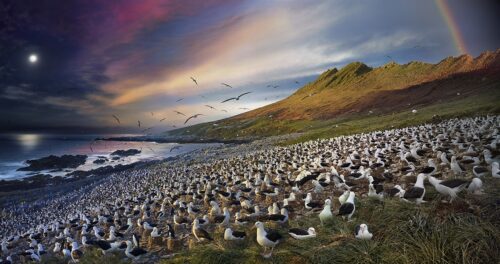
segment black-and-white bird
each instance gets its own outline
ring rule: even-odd
[[[72,242],[71,253],[71,257],[74,262],[79,262],[79,260],[83,257],[83,253],[79,248],[78,244],[75,240],[75,242]]]
[[[194,236],[199,242],[203,240],[209,240],[209,241],[213,240],[209,233],[200,226],[198,218],[193,221],[192,229],[192,233]]]
[[[282,238],[282,236],[277,232],[273,230],[270,230],[266,231],[262,222],[258,221],[254,224],[257,229],[257,240],[258,244],[264,247],[263,257],[268,258],[271,256],[275,246],[279,243]],[[265,254],[267,248],[271,248],[271,252],[269,254]]]
[[[355,238],[365,240],[369,240],[373,237],[372,233],[369,232],[368,227],[366,224],[359,224],[361,225],[357,225],[355,229]]]
[[[350,192],[347,200],[344,204],[343,203],[339,209],[338,215],[342,216],[345,220],[346,217],[349,221],[350,220],[355,211],[355,205],[354,201],[355,197],[355,193],[351,191]]]
[[[130,241],[126,241],[127,247],[125,251],[126,256],[132,259],[136,260],[140,258],[143,255],[148,253],[147,251],[139,247],[133,247],[133,243]]]
[[[412,187],[404,193],[403,198],[406,200],[413,200],[418,204],[424,202],[423,199],[425,195],[425,191],[424,182],[426,175],[421,173],[417,175],[417,180],[414,186]]]
[[[489,172],[487,168],[482,166],[474,166],[473,169],[473,173],[475,176],[480,178],[486,176]]]
[[[457,197],[458,193],[459,192],[465,188],[467,184],[467,181],[460,179],[440,180],[432,176],[429,176],[429,181],[440,194],[444,196],[448,196],[450,198],[450,202],[451,202]]]
[[[239,231],[233,230],[230,228],[226,228],[224,234],[224,239],[229,241],[236,240],[241,240],[245,239],[246,235],[246,233],[242,231]]]
[[[289,235],[296,239],[301,240],[305,239],[312,238],[316,237],[316,232],[314,228],[312,227],[311,227],[307,230],[306,230],[298,228],[293,228],[289,229]]]

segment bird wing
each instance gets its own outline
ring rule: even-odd
[[[232,100],[237,100],[237,98],[233,97],[234,98],[230,98],[225,100],[220,103],[222,103]]]
[[[245,93],[244,93],[238,96],[238,99],[247,94],[250,94],[252,92],[247,92]]]
[[[173,111],[176,112],[178,114],[185,116],[187,116],[183,113],[178,111]]]
[[[197,80],[192,77],[190,77],[195,84],[198,85],[197,81],[195,81]]]
[[[114,118],[118,123],[119,124],[121,124],[119,119],[116,115],[112,115]]]
[[[212,239],[207,231],[201,228],[197,228],[196,230],[198,238],[199,237],[206,238],[206,239],[211,240],[212,240]]]
[[[300,235],[304,236],[305,235],[309,235],[309,233],[305,230],[298,228],[291,228],[290,230],[289,228],[289,233],[292,233],[296,235]]]
[[[228,87],[233,88],[231,85],[224,83],[220,83],[223,85]]]
[[[272,230],[267,233],[266,238],[270,240],[271,241],[276,242],[282,238],[281,234],[280,234],[277,232]]]
[[[441,182],[440,184],[450,188],[454,188],[458,187],[467,183],[467,181],[459,179],[452,179],[450,180],[446,180]]]
[[[194,116],[190,116],[189,119],[188,117],[184,123],[185,124],[191,119],[196,117]]]
[[[241,238],[246,236],[246,233],[242,231],[234,231],[233,229],[233,236]]]
[[[164,118],[160,120],[160,122],[164,121],[166,118]]]
[[[339,209],[339,213],[337,214],[342,215],[346,215],[350,214],[353,210],[354,209],[354,205],[351,203],[347,203],[349,202],[342,204],[340,208]]]
[[[404,197],[405,199],[409,199],[420,198],[422,195],[424,191],[424,189],[419,187],[412,187],[410,190],[405,192]]]

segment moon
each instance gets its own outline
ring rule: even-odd
[[[28,61],[32,64],[35,64],[38,60],[38,56],[35,54],[31,54],[28,59],[30,60]]]

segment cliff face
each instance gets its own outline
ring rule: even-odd
[[[228,120],[242,120],[271,115],[277,120],[326,120],[344,114],[365,111],[376,111],[380,112],[395,111],[400,107],[418,104],[431,104],[440,100],[449,100],[456,96],[464,96],[483,92],[488,89],[493,89],[500,79],[500,50],[493,52],[485,52],[475,58],[468,55],[446,58],[436,64],[417,62],[412,62],[402,65],[392,62],[376,68],[371,68],[360,62],[353,62],[339,70],[335,68],[326,71],[313,82],[306,85],[287,98],[267,106],[235,116]]]

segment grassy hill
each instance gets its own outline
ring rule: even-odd
[[[167,135],[180,136],[192,136],[200,138],[239,139],[251,138],[299,132],[306,134],[298,140],[320,137],[325,137],[371,130],[411,125],[428,121],[438,118],[500,112],[500,50],[493,52],[486,52],[475,58],[468,55],[447,58],[436,64],[417,62],[411,62],[402,65],[392,62],[377,68],[372,68],[360,62],[353,62],[340,69],[330,69],[321,74],[316,80],[299,89],[289,97],[277,102],[233,117],[213,122],[205,123],[170,131]],[[416,114],[411,113],[411,109],[418,109]]]

